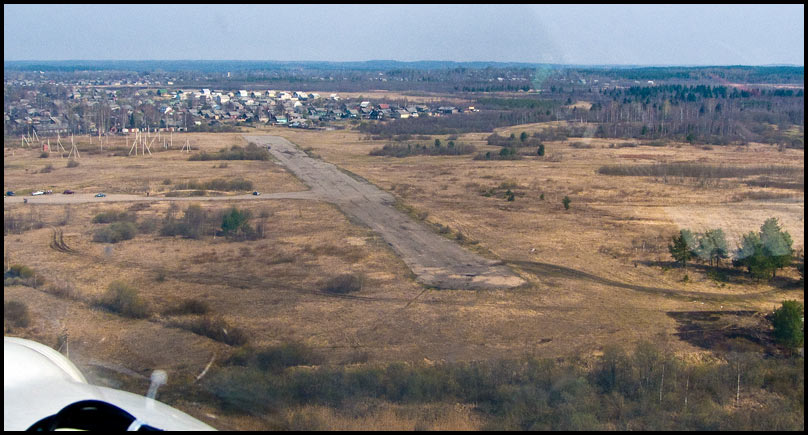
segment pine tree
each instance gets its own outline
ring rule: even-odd
[[[796,349],[803,345],[804,341],[804,327],[803,318],[804,308],[802,304],[794,300],[783,302],[781,307],[774,312],[772,318],[772,323],[774,330],[774,336],[776,341],[792,349]]]
[[[672,238],[672,242],[669,246],[669,251],[675,260],[682,263],[684,269],[686,269],[686,265],[687,261],[694,257],[694,250],[696,247],[695,237],[693,236],[692,232],[686,229],[682,229],[679,234]]]
[[[728,250],[726,238],[723,231],[720,229],[713,229],[705,232],[699,239],[699,244],[695,251],[696,254],[701,260],[710,262],[709,263],[712,267],[715,260],[716,267],[721,259],[727,258],[728,254]]]

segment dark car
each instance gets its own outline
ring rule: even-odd
[[[67,189],[69,190],[66,190],[62,193],[65,194],[73,194],[74,192],[74,191]]]
[[[106,197],[106,194],[102,193],[99,193],[94,196],[100,198],[102,197]]]
[[[15,193],[12,191],[7,191],[6,194],[6,196],[15,196]]]
[[[260,192],[256,191],[255,191],[251,193],[253,194],[252,195],[256,196],[260,195]]]

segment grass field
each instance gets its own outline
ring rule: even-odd
[[[200,205],[212,216],[232,205],[249,209],[255,217],[265,212],[265,239],[237,242],[210,235],[198,240],[158,236],[156,232],[139,233],[135,238],[112,245],[93,242],[93,216],[103,211],[129,209],[130,204],[91,204],[72,206],[65,225],[66,206],[4,205],[4,215],[44,223],[44,227],[4,236],[5,264],[26,264],[48,280],[39,289],[17,285],[4,288],[4,300],[23,300],[31,311],[32,325],[18,334],[56,347],[65,331],[70,336],[70,356],[98,382],[145,393],[150,371],[159,367],[169,372],[169,382],[192,382],[212,358],[219,362],[234,352],[233,347],[170,325],[179,318],[162,311],[187,299],[207,302],[213,315],[246,332],[252,345],[261,346],[296,341],[320,351],[328,364],[480,360],[522,355],[543,357],[596,356],[609,344],[631,345],[642,340],[664,341],[678,354],[705,354],[704,349],[676,338],[678,324],[670,312],[738,310],[769,311],[783,299],[805,299],[794,268],[783,269],[772,283],[757,283],[738,273],[721,282],[710,278],[703,267],[690,267],[686,273],[674,265],[666,248],[671,236],[684,227],[696,230],[719,226],[732,237],[758,228],[767,217],[778,217],[800,249],[803,245],[804,193],[802,189],[749,187],[741,178],[715,181],[598,175],[600,165],[696,162],[729,165],[803,165],[804,151],[764,146],[699,148],[690,146],[610,148],[614,140],[588,139],[591,148],[574,148],[569,141],[548,143],[545,157],[529,155],[518,161],[476,161],[467,156],[372,157],[369,152],[387,142],[365,140],[355,131],[309,131],[269,128],[249,133],[279,135],[393,194],[413,214],[468,248],[509,264],[528,284],[514,290],[432,290],[415,283],[409,269],[373,231],[350,222],[335,206],[308,200],[274,200]],[[38,189],[164,194],[176,183],[242,177],[264,193],[306,190],[305,186],[272,161],[229,161],[223,169],[218,161],[192,162],[176,149],[154,153],[153,157],[128,157],[82,151],[79,167],[67,168],[65,159],[39,157],[39,151],[4,148],[4,189],[23,193]],[[154,311],[150,318],[133,320],[101,310],[92,303],[117,279],[131,284]],[[208,403],[177,399],[176,406],[219,428],[263,428],[261,417],[224,415]],[[173,137],[189,137],[194,150],[212,151],[246,143],[239,134],[188,134]],[[324,281],[345,272],[365,277],[361,291],[344,296],[322,292]],[[369,415],[391,422],[386,428],[414,428],[417,406],[405,410],[385,405]],[[480,428],[480,420],[461,406],[426,427],[451,429]],[[332,428],[369,428],[367,421],[346,421],[327,408],[308,407],[294,412],[317,416]],[[139,222],[163,220],[170,205],[164,202],[133,208]],[[485,144],[486,133],[464,134],[458,140],[493,153],[500,149]],[[72,254],[53,248],[54,227],[61,230]],[[751,190],[780,194],[778,199],[743,199]],[[516,195],[513,202],[503,198],[509,188]],[[567,195],[572,202],[566,211],[560,200]],[[498,131],[519,135],[521,127]],[[72,287],[59,297],[55,288]]]

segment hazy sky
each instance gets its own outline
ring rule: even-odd
[[[712,65],[804,64],[804,5],[349,5],[4,5],[4,60],[171,60],[297,60],[358,61],[379,59],[408,61],[427,60],[531,62],[575,64]]]

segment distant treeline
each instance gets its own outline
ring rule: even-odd
[[[584,68],[575,69],[578,73],[586,75],[597,75],[614,79],[645,80],[664,80],[675,79],[699,81],[720,79],[740,83],[799,83],[804,82],[804,66],[719,66],[697,67],[682,67],[672,66],[668,67],[608,68],[604,69]]]

